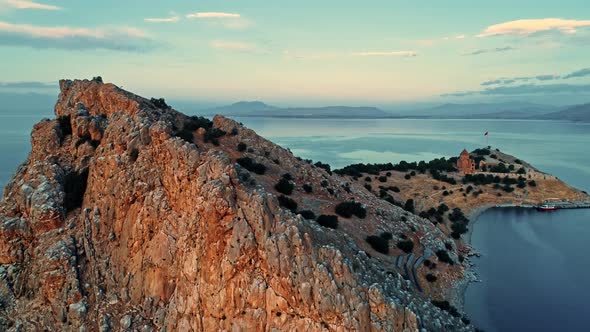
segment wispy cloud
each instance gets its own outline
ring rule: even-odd
[[[173,17],[161,18],[145,18],[144,20],[145,22],[154,23],[174,23],[179,21],[180,19],[180,17],[176,16],[171,16]]]
[[[535,81],[544,82],[549,81],[564,80],[587,77],[590,76],[590,68],[584,68],[565,74],[557,75],[559,74],[545,74],[532,76],[510,77],[503,77],[496,79],[485,81],[480,84],[482,86],[507,85],[519,82],[526,82]]]
[[[506,46],[506,47],[493,48],[489,49],[479,49],[466,52],[461,55],[470,56],[483,54],[490,53],[497,53],[511,51],[516,50],[516,48],[510,46]]]
[[[590,68],[585,68],[573,72],[562,77],[565,79],[576,78],[590,76]]]
[[[0,0],[0,8],[5,7],[19,9],[24,9],[47,10],[60,10],[61,8],[57,6],[53,5],[49,5],[25,0]]]
[[[413,57],[417,56],[417,53],[413,51],[380,51],[378,52],[358,52],[352,53],[353,56],[372,57]]]
[[[235,41],[227,41],[215,40],[217,41],[212,41],[210,45],[214,48],[217,49],[231,50],[238,51],[251,51],[256,49],[256,45],[250,43]]]
[[[154,48],[154,44],[144,31],[131,27],[109,28],[80,28],[63,26],[61,27],[51,27],[37,26],[25,24],[16,24],[0,21],[0,45],[23,46],[38,48],[48,48],[77,50],[100,49],[119,51],[145,51]]]
[[[590,94],[590,84],[546,84],[542,85],[532,84],[528,84],[524,85],[508,86],[495,87],[477,91],[467,91],[444,94],[440,96],[445,97],[461,97],[477,95],[501,95],[505,96],[522,95],[546,95],[553,94],[551,95],[560,94]]]
[[[485,37],[507,35],[525,36],[544,31],[558,31],[564,33],[571,34],[576,33],[576,28],[590,27],[590,20],[572,20],[556,18],[547,18],[543,19],[525,19],[506,22],[487,27],[482,33],[476,36],[481,38]]]
[[[466,37],[466,35],[462,34],[463,35],[459,35],[455,36],[455,39],[459,39],[459,40],[467,38]]]
[[[233,18],[239,18],[242,16],[239,14],[234,13],[218,12],[196,12],[198,13],[193,13],[186,15],[187,18],[192,19],[202,19],[213,18],[217,19],[222,18],[222,19]]]

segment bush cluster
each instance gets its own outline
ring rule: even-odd
[[[370,244],[372,248],[376,251],[386,255],[389,254],[389,240],[377,235],[371,235],[366,237],[366,242]]]
[[[444,263],[446,263],[450,265],[454,265],[454,262],[450,257],[447,251],[443,249],[441,249],[436,252],[436,255],[438,259],[438,260]]]
[[[283,195],[282,195],[278,197],[278,199],[280,206],[290,210],[294,213],[297,209],[298,204],[292,199]]]
[[[279,192],[286,195],[291,195],[293,191],[294,187],[294,186],[291,181],[290,181],[284,177],[279,180],[277,184],[275,184],[274,188]]]
[[[407,254],[411,253],[413,251],[414,245],[413,241],[409,240],[402,240],[397,242],[396,246]]]
[[[334,215],[320,215],[316,220],[317,223],[324,227],[335,229],[339,228],[338,227],[338,217]]]
[[[266,171],[266,166],[262,164],[256,162],[251,159],[251,158],[247,157],[243,157],[238,159],[237,158],[237,163],[248,170],[257,174],[263,175]]]
[[[243,152],[246,151],[247,147],[247,144],[246,144],[242,142],[241,142],[237,144],[237,149],[239,152]]]
[[[339,215],[346,218],[350,218],[354,215],[362,219],[366,217],[366,210],[359,202],[343,202],[338,204],[335,208],[335,212]]]
[[[310,210],[302,210],[298,212],[303,218],[311,220],[315,220],[316,218],[316,216],[314,212]]]

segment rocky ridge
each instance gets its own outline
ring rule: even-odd
[[[416,244],[411,255],[422,256],[444,248],[446,236],[429,222],[375,197],[359,186],[301,160],[234,121],[220,116],[198,128],[186,125],[197,121],[168,107],[162,100],[148,100],[98,80],[60,81],[61,92],[55,107],[56,119],[40,121],[31,133],[32,152],[6,187],[0,207],[0,328],[10,331],[52,330],[99,331],[324,330],[429,331],[472,330],[472,326],[430,303],[433,295],[422,293],[395,264],[399,249],[390,244],[390,255],[377,252],[364,241],[366,236],[388,231],[395,238],[409,238]],[[354,200],[367,209],[367,218],[341,218],[337,229],[326,228],[298,213],[301,209],[286,209],[273,185],[288,172],[295,191],[289,195],[301,207],[319,214],[333,214],[336,203]],[[255,174],[235,161],[242,157],[265,166],[265,174]],[[457,265],[445,267],[449,278],[461,277],[463,266]],[[311,192],[302,189],[304,184],[313,188]],[[246,150],[235,148],[241,143],[247,146]]]

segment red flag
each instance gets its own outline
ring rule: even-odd
[[[488,136],[489,133],[486,131],[484,134],[484,136]]]

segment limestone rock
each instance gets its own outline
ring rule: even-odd
[[[351,331],[355,330],[400,331],[474,330],[470,326],[431,305],[429,297],[401,276],[394,257],[376,253],[364,240],[367,235],[382,231],[422,235],[416,239],[416,255],[443,247],[444,236],[434,226],[376,197],[338,177],[293,156],[291,152],[276,145],[230,119],[218,116],[211,123],[183,115],[157,101],[153,102],[97,80],[64,80],[55,110],[56,120],[43,120],[32,130],[32,153],[6,187],[0,209],[0,330],[50,330],[109,331],[116,328],[155,331],[270,330]],[[318,214],[331,214],[339,201],[355,199],[368,209],[367,219],[341,218],[338,229],[325,228],[281,206],[274,185],[283,174],[290,173],[295,189],[291,196],[299,205],[299,210],[308,209]],[[237,158],[247,158],[266,167],[265,175],[257,174],[236,163]],[[249,145],[248,151],[237,151],[238,142]],[[307,193],[301,187],[306,183],[313,185],[313,192]]]

